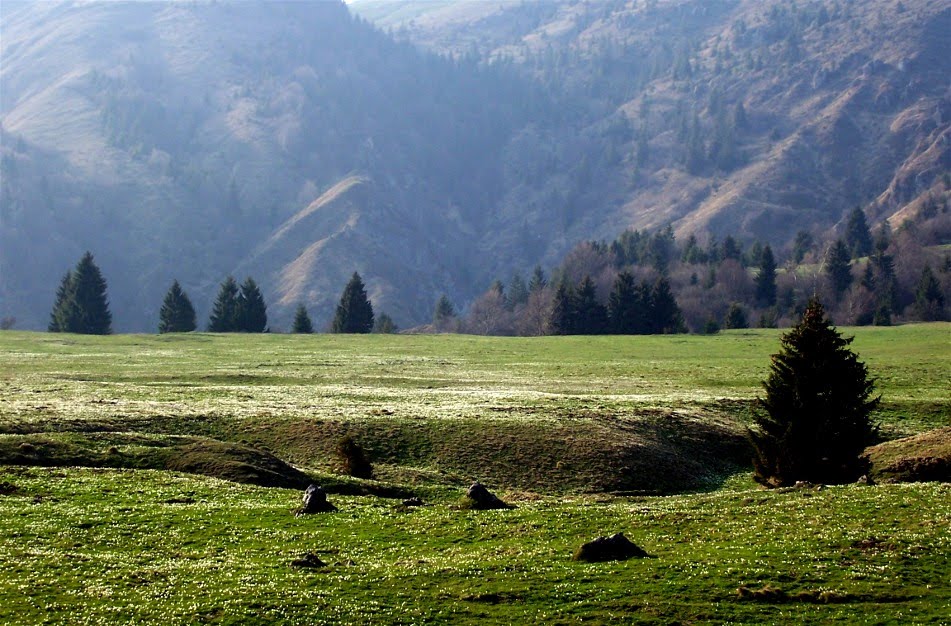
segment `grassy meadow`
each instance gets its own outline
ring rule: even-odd
[[[764,491],[750,481],[743,431],[782,331],[749,329],[710,336],[493,338],[458,336],[209,335],[100,337],[0,332],[0,504],[0,621],[7,623],[462,623],[484,621],[503,623],[945,623],[951,601],[951,487],[940,482]],[[846,329],[885,397],[878,418],[888,439],[951,425],[948,397],[951,324],[926,324],[897,327]],[[652,558],[600,564],[573,563],[569,556],[582,542],[621,530]],[[376,480],[363,481],[335,475],[334,445],[343,434],[354,435],[374,461]],[[300,479],[326,484],[339,512],[296,518]],[[460,511],[459,498],[476,478],[519,508],[507,511]],[[313,570],[291,565],[307,552],[328,564]],[[421,495],[429,506],[411,510],[397,505],[406,494]],[[249,470],[267,487],[219,479],[245,476]]]

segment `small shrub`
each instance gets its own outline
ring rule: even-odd
[[[338,441],[336,450],[338,458],[340,462],[342,473],[357,478],[370,479],[373,475],[373,470],[372,465],[368,459],[364,450],[351,435],[346,435]]]

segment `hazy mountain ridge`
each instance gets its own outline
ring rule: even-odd
[[[328,316],[344,282],[355,269],[364,273],[381,306],[402,320],[428,315],[434,293],[456,284],[448,253],[467,259],[467,245],[459,233],[473,229],[494,189],[493,157],[506,137],[508,125],[527,115],[518,106],[484,107],[472,95],[506,83],[496,72],[469,71],[396,43],[350,16],[342,3],[215,4],[195,3],[5,5],[3,25],[3,259],[3,308],[30,326],[41,326],[57,277],[88,247],[102,260],[121,328],[150,328],[164,289],[177,275],[203,311],[224,275],[242,271],[259,277],[278,323],[290,315],[278,279],[285,269],[254,253],[285,221],[355,171],[369,178],[364,190],[294,226],[296,247],[278,256],[290,260],[322,241],[307,300],[317,319]],[[38,259],[29,267],[20,264],[27,246]],[[466,127],[453,122],[459,112],[468,113]],[[58,220],[81,224],[61,233]],[[64,244],[46,249],[45,236]],[[62,163],[53,169],[47,153]]]
[[[951,11],[941,0],[854,3],[667,0],[662,2],[402,3],[396,14],[377,0],[363,0],[352,8],[379,11],[397,38],[466,58],[454,62],[418,52],[352,18],[342,3],[3,3],[0,81],[0,314],[19,317],[19,327],[44,327],[58,279],[87,248],[95,253],[109,282],[118,331],[153,329],[162,295],[175,276],[192,295],[202,319],[226,274],[253,275],[263,287],[274,327],[286,328],[298,300],[308,305],[318,328],[329,320],[335,300],[352,271],[361,271],[375,304],[405,326],[426,321],[440,292],[462,305],[497,278],[540,262],[551,266],[580,239],[613,238],[623,229],[674,225],[679,235],[706,230],[785,243],[799,229],[827,230],[858,203],[874,218],[908,215],[930,192],[947,193],[940,179],[951,169],[948,29]],[[726,134],[742,101],[745,125]]]
[[[482,13],[467,16],[440,6],[400,21],[383,10],[388,0],[362,0],[353,9],[376,18],[396,36],[448,54],[472,54],[475,48],[483,58],[513,62],[538,79],[568,89],[593,85],[621,65],[637,83],[628,94],[603,89],[605,117],[618,107],[645,136],[648,157],[635,166],[636,139],[627,143],[620,168],[635,181],[624,189],[623,220],[636,227],[656,228],[673,222],[679,235],[691,232],[738,233],[783,242],[781,234],[807,227],[829,228],[853,205],[868,206],[873,218],[891,217],[932,191],[943,192],[938,179],[951,168],[951,148],[947,139],[951,121],[951,98],[947,78],[951,69],[951,7],[942,1],[845,3],[832,0],[791,3],[742,0],[703,3],[687,0],[524,3],[478,3]],[[694,112],[701,127],[715,126],[719,108],[744,103],[748,126],[735,138],[738,160],[731,168],[705,167],[689,173],[679,162],[685,141],[669,121],[681,107]],[[553,67],[544,57],[559,56],[564,60]],[[637,63],[656,67],[637,73]],[[705,150],[717,139],[707,136]]]

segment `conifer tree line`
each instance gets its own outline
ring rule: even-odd
[[[107,297],[107,284],[91,253],[86,252],[75,268],[64,275],[57,290],[48,328],[49,332],[63,332],[85,334],[110,334],[112,320]],[[220,285],[207,328],[209,332],[232,333],[268,333],[267,307],[262,293],[256,282],[250,276],[239,286],[232,276],[228,276]],[[331,333],[392,333],[398,330],[391,318],[383,312],[376,318],[360,275],[355,272],[345,288],[331,326]],[[193,304],[176,279],[164,296],[159,315],[158,333],[174,333],[191,332],[197,329],[196,314]],[[292,333],[313,333],[314,328],[305,306],[301,303],[296,310],[292,329]]]
[[[498,280],[461,315],[444,295],[435,307],[432,328],[440,332],[457,330],[479,334],[528,335],[561,334],[642,334],[684,332],[708,333],[726,329],[793,325],[813,295],[828,303],[829,318],[846,325],[887,325],[897,321],[930,321],[951,319],[948,295],[951,288],[951,255],[937,246],[945,237],[938,230],[951,228],[951,212],[938,208],[892,232],[886,221],[872,230],[861,207],[844,214],[841,228],[824,236],[806,231],[797,232],[791,244],[779,250],[758,241],[741,241],[730,235],[720,240],[692,235],[679,242],[670,227],[654,232],[626,231],[612,242],[585,241],[569,252],[548,280],[539,266],[535,268],[528,283],[517,270],[507,285]]]
[[[506,284],[499,280],[461,311],[444,293],[435,303],[430,331],[494,335],[707,333],[736,328],[788,326],[795,322],[812,296],[826,303],[830,318],[843,325],[888,325],[897,321],[937,321],[951,319],[951,254],[937,245],[951,232],[951,212],[946,204],[932,207],[893,232],[886,221],[871,229],[863,211],[858,206],[843,217],[841,228],[824,237],[804,230],[796,234],[790,245],[775,252],[771,245],[727,236],[721,240],[693,235],[679,242],[670,227],[654,232],[627,230],[612,242],[587,241],[573,248],[549,276],[537,265],[527,277],[517,270]],[[113,329],[105,282],[89,251],[60,281],[50,316],[49,331],[106,334]],[[257,283],[249,277],[240,285],[229,276],[221,283],[206,329],[212,332],[268,332],[267,304]],[[396,323],[385,313],[375,314],[360,276],[355,272],[345,287],[327,330],[340,333],[397,332]],[[198,329],[195,308],[180,284],[174,280],[162,303],[158,332],[188,332]],[[312,333],[316,329],[302,303],[295,312],[292,333]]]

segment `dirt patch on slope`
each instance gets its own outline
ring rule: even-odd
[[[871,463],[871,477],[878,482],[928,482],[932,481],[951,482],[951,427],[945,427],[914,436],[891,441],[867,448],[863,455]]]

